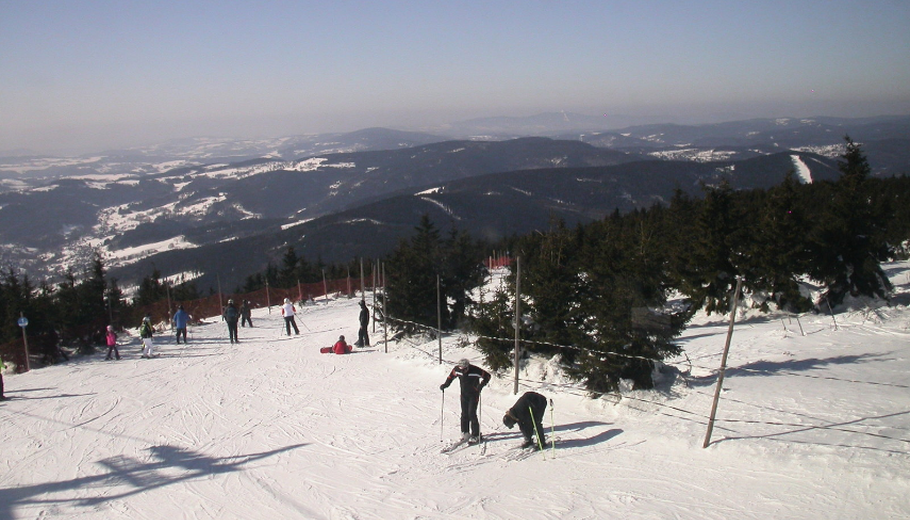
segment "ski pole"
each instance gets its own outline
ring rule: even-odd
[[[538,431],[537,419],[534,414],[533,410],[531,406],[529,406],[529,410],[536,437],[538,447],[542,453],[544,453],[539,430]]]
[[[444,401],[445,391],[443,388],[442,393],[442,401],[440,421],[440,442],[443,442],[444,438],[444,431],[443,427],[444,423]]]
[[[553,456],[555,459],[555,414],[553,401],[554,400],[550,399],[551,421],[551,451],[553,452]]]

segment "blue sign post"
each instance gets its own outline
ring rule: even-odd
[[[29,354],[28,349],[27,339],[26,328],[28,324],[28,318],[24,317],[24,313],[20,313],[17,323],[22,328],[23,336],[23,340],[25,352],[25,359],[26,371],[30,370]]]

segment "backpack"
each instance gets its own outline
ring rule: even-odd
[[[152,337],[152,331],[151,326],[149,321],[144,321],[139,329],[139,333],[141,338],[148,338]]]

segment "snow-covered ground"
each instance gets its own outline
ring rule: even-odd
[[[356,339],[358,300],[336,299],[303,308],[300,336],[284,338],[278,309],[254,311],[254,328],[240,328],[240,345],[229,345],[225,325],[215,318],[190,329],[190,344],[177,346],[170,334],[157,337],[161,357],[141,360],[137,338],[123,336],[122,361],[103,361],[104,353],[5,378],[8,400],[0,405],[0,518],[383,519],[475,518],[536,519],[910,519],[910,263],[886,266],[897,288],[894,306],[843,312],[836,316],[804,315],[798,319],[747,315],[735,328],[711,446],[702,448],[727,326],[722,318],[699,316],[681,339],[687,352],[673,363],[684,374],[662,383],[662,390],[591,399],[550,364],[531,361],[522,374],[520,392],[535,390],[554,400],[543,424],[558,439],[554,449],[515,461],[520,434],[501,425],[502,413],[514,403],[511,374],[498,375],[484,392],[480,416],[487,443],[443,455],[439,450],[459,434],[457,386],[442,394],[438,388],[458,358],[481,359],[458,335],[445,338],[441,365],[435,340],[390,342],[387,354],[377,331],[373,346],[345,356],[318,353],[341,335]]]

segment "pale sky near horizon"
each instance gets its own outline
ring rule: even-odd
[[[350,130],[374,126],[419,130],[480,116],[526,116],[552,111],[667,118],[667,122],[701,123],[754,117],[863,116],[910,113],[910,0],[677,1],[673,0],[527,1],[260,1],[0,0],[0,152],[23,148],[42,152],[79,153],[201,135],[249,138]]]

